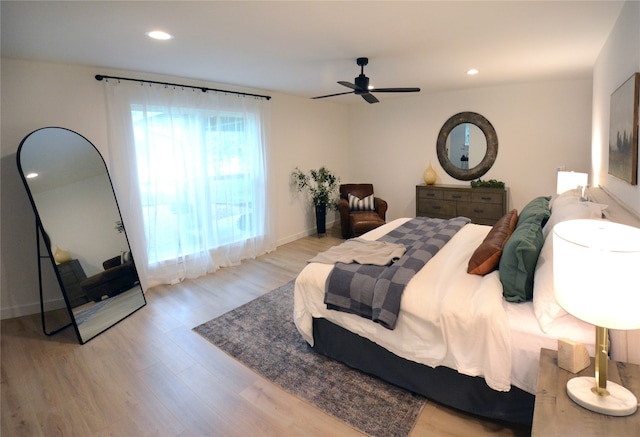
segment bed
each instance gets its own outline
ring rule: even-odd
[[[581,190],[575,189],[555,197],[537,197],[520,211],[512,211],[492,227],[470,223],[461,227],[405,284],[394,329],[351,312],[328,309],[325,300],[327,284],[333,284],[332,273],[334,265],[326,260],[309,263],[296,279],[294,297],[294,321],[302,337],[318,352],[442,404],[483,417],[521,424],[531,424],[537,379],[540,348],[557,349],[557,339],[562,337],[585,344],[593,356],[594,328],[564,312],[553,297],[552,247],[551,228],[560,221],[582,218],[602,219],[605,205],[581,200]],[[371,242],[383,239],[417,219],[403,218],[388,223],[359,238]],[[492,242],[494,250],[484,254],[483,269],[479,274],[469,274],[470,264],[487,245]]]

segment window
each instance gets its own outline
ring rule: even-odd
[[[181,108],[172,108],[170,113],[156,106],[132,105],[131,113],[133,122],[138,176],[145,229],[147,229],[149,262],[158,262],[178,256],[186,256],[204,250],[214,250],[222,246],[240,242],[257,236],[263,230],[253,218],[258,214],[253,209],[262,202],[256,202],[256,196],[263,196],[264,184],[261,176],[260,144],[252,138],[250,127],[258,121],[250,114]]]
[[[270,105],[268,99],[221,92],[203,92],[185,87],[115,80],[108,80],[105,85],[109,133],[108,150],[109,168],[130,243],[144,288],[160,284],[176,283],[186,278],[194,278],[275,249],[275,243],[270,220],[266,155]]]

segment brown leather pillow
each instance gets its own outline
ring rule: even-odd
[[[504,246],[515,229],[518,221],[518,215],[517,210],[513,209],[498,220],[480,245],[473,254],[469,262],[467,272],[470,274],[485,275],[493,271],[498,267]]]

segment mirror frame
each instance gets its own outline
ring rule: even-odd
[[[130,252],[131,249],[119,206],[108,169],[102,155],[92,142],[82,135],[70,129],[56,126],[48,126],[33,131],[24,137],[19,146],[16,156],[18,171],[23,183],[35,216],[36,229],[39,233],[37,241],[38,263],[38,268],[40,291],[42,327],[45,334],[50,335],[56,334],[69,326],[73,326],[77,337],[80,344],[84,344],[117,324],[143,307],[147,304],[146,299],[135,263],[132,267],[135,274],[136,284],[141,296],[140,304],[136,307],[127,308],[127,311],[109,318],[109,324],[103,326],[87,335],[83,336],[72,306],[52,249],[50,237],[44,226],[31,189],[23,170],[22,150],[27,141],[35,134],[46,130],[53,129],[64,131],[77,136],[86,142],[86,145],[92,148],[101,162],[113,196],[114,205],[120,218],[124,237]],[[49,258],[68,311],[71,323],[51,332],[46,331],[44,319],[44,308],[42,298],[42,260],[48,257]],[[46,255],[41,255],[40,236],[46,249]],[[118,298],[113,296],[108,299]],[[130,289],[127,293],[134,289]]]
[[[438,135],[436,148],[438,160],[446,173],[456,179],[468,181],[479,178],[488,172],[495,162],[498,150],[498,141],[497,134],[492,124],[483,116],[474,112],[461,112],[450,117],[443,125]],[[486,140],[486,151],[485,155],[479,164],[472,168],[468,169],[461,169],[451,162],[448,156],[446,144],[448,136],[455,127],[464,123],[470,123],[475,125],[484,133]]]

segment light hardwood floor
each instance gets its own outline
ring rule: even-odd
[[[257,297],[295,278],[308,259],[318,252],[340,243],[339,230],[334,227],[326,238],[307,237],[280,247],[272,253],[201,278],[176,285],[155,287],[147,292],[148,305],[114,327],[82,346],[78,344],[71,328],[50,338],[41,333],[39,315],[1,321],[1,436],[146,436],[363,436],[359,432],[277,387],[229,357],[193,332],[192,328]],[[530,430],[481,420],[429,402],[410,436],[525,436]]]

